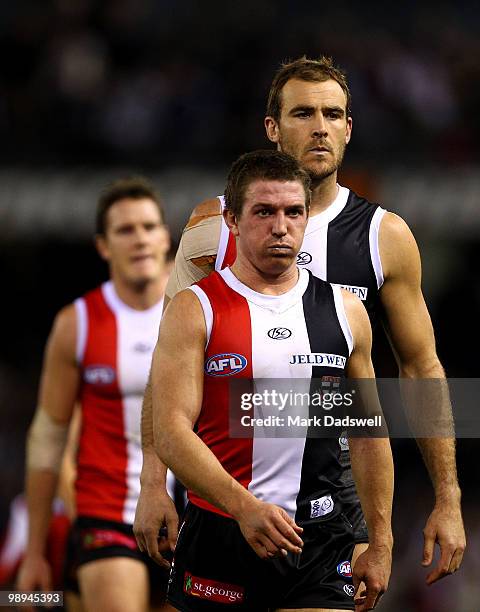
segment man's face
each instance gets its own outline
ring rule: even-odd
[[[314,181],[321,180],[336,172],[341,164],[346,146],[350,139],[352,126],[352,119],[346,115],[346,96],[341,87],[334,79],[321,82],[309,82],[297,79],[291,79],[282,88],[282,102],[280,119],[277,123],[272,117],[266,117],[265,122],[268,137],[280,150],[293,156],[298,160]]]
[[[101,256],[108,261],[112,275],[127,283],[140,288],[149,282],[157,280],[161,273],[166,253],[169,247],[169,237],[168,232],[162,223],[159,210],[155,203],[149,198],[134,199],[126,198],[116,202],[109,208],[106,218],[106,234],[97,238],[97,247]]]
[[[266,275],[279,275],[295,264],[297,254],[302,244],[308,216],[305,201],[305,192],[302,184],[298,181],[280,181],[257,179],[248,185],[245,192],[243,209],[239,219],[226,210],[226,220],[232,232],[237,238],[238,257],[246,258],[254,268]]]

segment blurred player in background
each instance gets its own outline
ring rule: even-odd
[[[265,126],[268,138],[278,149],[296,157],[312,178],[312,203],[303,245],[298,257],[298,265],[305,267],[321,278],[350,290],[362,299],[374,326],[382,313],[396,356],[401,377],[407,379],[444,378],[444,372],[436,353],[434,334],[421,289],[421,264],[414,237],[404,220],[337,184],[337,174],[352,133],[351,98],[345,75],[335,67],[330,59],[324,57],[317,60],[299,59],[281,67],[275,76],[270,89]],[[427,577],[428,584],[454,572],[461,564],[465,542],[456,469],[454,438],[424,438],[417,440],[435,490],[435,505],[424,530],[424,567],[432,564],[435,542],[441,546],[441,559]],[[234,262],[236,255],[234,240],[222,217],[224,196],[204,201],[195,208],[183,233],[167,290],[167,299],[215,270],[220,270]],[[147,386],[142,417],[142,431],[144,462],[141,491],[134,528],[140,547],[158,559],[157,533],[162,525],[175,525],[168,497],[161,493],[164,470],[154,452],[151,411],[151,389]],[[350,472],[347,448],[342,456],[345,466],[344,478],[350,483],[344,503],[354,527],[357,544],[354,558],[367,546],[368,535]],[[451,420],[448,392],[443,394],[437,410]],[[176,530],[169,534],[170,545],[174,546]]]
[[[167,278],[166,257],[170,241],[160,200],[152,185],[141,176],[114,181],[100,196],[97,210],[96,245],[100,256],[109,264],[110,280],[63,309],[57,315],[47,344],[41,380],[38,407],[28,434],[26,487],[29,517],[29,530],[27,551],[18,576],[17,587],[26,590],[51,588],[51,569],[45,557],[46,536],[69,424],[77,399],[81,405],[81,427],[76,465],[76,519],[73,529],[78,580],[83,604],[87,611],[106,610],[142,612],[149,607],[149,572],[156,570],[155,587],[166,589],[166,573],[139,551],[132,533],[132,525],[140,486],[141,454],[139,429],[141,402],[160,321]]]

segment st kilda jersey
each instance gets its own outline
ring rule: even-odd
[[[77,475],[76,486],[78,515],[133,524],[136,505],[140,490],[140,474],[142,463],[140,432],[141,405],[156,341],[163,307],[163,299],[149,309],[140,311],[131,308],[118,297],[112,282],[108,282],[75,301],[77,320],[77,360],[82,377],[79,395],[82,411],[82,424],[77,462]]]
[[[256,435],[256,430],[247,438],[232,438],[229,434],[229,382],[237,376],[255,381],[261,379],[303,379],[309,384],[312,378],[343,377],[346,364],[353,347],[352,335],[345,312],[340,288],[320,280],[306,270],[300,270],[297,285],[284,295],[274,296],[257,293],[243,284],[227,268],[209,276],[190,288],[199,299],[205,316],[207,335],[205,355],[204,390],[202,408],[194,431],[216,456],[226,471],[260,500],[278,505],[299,522],[319,519],[327,514],[340,511],[339,491],[343,486],[341,479],[340,449],[337,438],[319,439],[306,436],[291,438],[268,438]],[[201,508],[223,514],[215,507],[189,490],[189,500]],[[281,337],[274,330],[283,330]]]
[[[309,219],[301,249],[297,257],[297,266],[310,270],[316,276],[330,283],[337,284],[358,296],[366,308],[373,326],[378,317],[378,293],[383,283],[383,275],[379,251],[378,240],[379,226],[385,210],[377,205],[371,203],[344,187],[339,186],[336,199],[327,209]],[[215,266],[217,271],[233,264],[236,257],[235,237],[230,233],[226,224],[223,220]],[[222,206],[224,206],[224,196],[218,196]]]

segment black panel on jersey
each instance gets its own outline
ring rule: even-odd
[[[297,499],[296,521],[310,521],[311,500],[318,499],[326,495],[332,495],[335,499],[335,494],[343,485],[341,478],[343,470],[340,461],[340,450],[338,438],[341,434],[341,428],[335,438],[312,437],[310,428],[306,439],[302,465],[300,487]],[[333,290],[330,284],[314,276],[309,271],[310,279],[309,284],[303,298],[303,306],[306,326],[312,353],[327,353],[344,356],[347,360],[349,355],[348,345],[339,322],[335,306]],[[322,377],[327,376],[344,378],[344,370],[332,367],[312,366],[312,393],[317,390],[317,384]],[[311,405],[309,409],[309,417],[325,415],[323,408]],[[332,427],[331,433],[335,435]]]
[[[372,322],[372,327],[378,316],[378,290],[376,277],[371,258],[369,239],[369,234],[372,218],[378,207],[351,191],[343,210],[329,223],[327,241],[327,281],[336,284],[364,287],[368,288],[367,299],[363,301]]]

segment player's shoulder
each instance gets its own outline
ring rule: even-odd
[[[77,335],[77,315],[75,306],[73,303],[65,306],[59,310],[55,316],[48,341],[49,346],[54,347],[62,353],[66,355],[72,355],[75,351]]]
[[[380,236],[383,235],[389,239],[406,239],[413,236],[413,235],[406,221],[400,216],[390,211],[385,211],[384,215],[383,215],[380,227]]]
[[[389,278],[407,273],[411,270],[416,270],[419,266],[419,254],[418,247],[412,232],[405,220],[391,212],[387,212],[383,217],[379,232],[379,245],[380,255],[385,281]]]
[[[180,291],[170,300],[165,310],[162,320],[161,329],[167,324],[182,330],[182,332],[197,331],[204,331],[205,329],[203,310],[201,303],[195,292],[188,288]]]
[[[342,288],[341,293],[345,312],[354,340],[354,344],[357,344],[359,338],[371,339],[371,327],[369,318],[365,306],[359,298],[351,292]]]
[[[59,310],[56,315],[54,321],[52,328],[62,333],[66,333],[76,326],[76,316],[77,318],[75,303],[70,303]]]
[[[350,313],[352,316],[359,317],[362,319],[366,316],[368,318],[367,312],[362,302],[359,297],[352,293],[352,292],[342,288],[340,290],[345,310],[348,316]]]
[[[200,305],[200,301],[195,290],[196,284],[194,284],[189,287],[181,290],[170,300],[166,309],[165,314],[169,309],[173,309],[179,311],[183,311],[190,313],[192,308],[196,308]]]
[[[210,217],[221,217],[222,213],[220,201],[218,197],[215,197],[204,200],[194,207],[192,211],[188,222],[186,228],[192,227],[197,224],[201,221]]]

